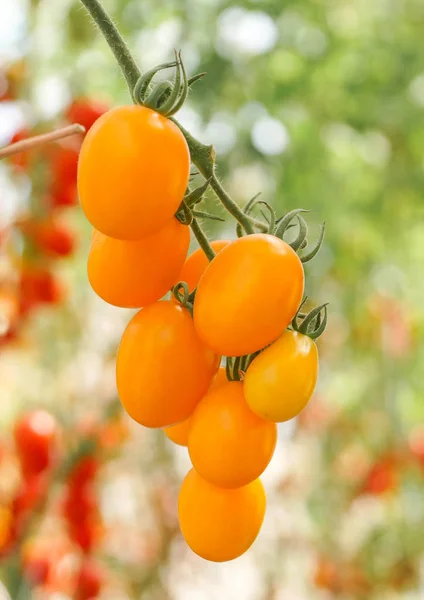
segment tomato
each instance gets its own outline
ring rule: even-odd
[[[31,157],[31,151],[25,151],[10,156],[9,159],[11,163],[16,169],[25,171],[29,168]],[[22,129],[15,133],[10,141],[11,144],[19,142],[24,140],[31,136],[30,131],[26,129]]]
[[[112,109],[99,118],[85,137],[80,154],[78,173],[78,188],[82,207],[88,219],[96,229],[111,237],[119,239],[138,239],[156,232],[163,228],[176,212],[187,188],[190,168],[190,155],[184,136],[173,122],[148,108],[137,106],[123,106]]]
[[[91,486],[87,485],[83,487],[69,487],[65,494],[63,505],[63,514],[68,521],[76,525],[80,523],[84,523],[92,517],[97,515],[99,509],[97,497]]]
[[[123,335],[117,357],[117,385],[120,399],[125,409],[134,420],[145,426],[156,428],[169,426],[188,418],[208,388],[218,368],[219,358],[203,345],[196,333],[191,316],[187,309],[168,301],[161,301],[150,305],[138,312],[128,325]]]
[[[398,469],[394,460],[390,457],[385,457],[376,462],[371,468],[367,476],[362,489],[362,493],[368,493],[377,496],[393,491],[398,487],[399,479]]]
[[[44,268],[40,267],[29,266],[23,268],[21,273],[20,288],[20,310],[21,314],[25,314],[29,312],[36,306],[40,304],[56,304],[62,301],[64,297],[64,291],[60,283],[53,273]]]
[[[202,558],[216,562],[222,562],[232,560],[246,552],[255,540],[260,530],[264,518],[266,505],[266,496],[261,480],[256,480],[243,487],[235,489],[221,489],[212,485],[202,478],[193,468],[183,481],[179,495],[178,506],[179,521],[183,537],[191,549]]]
[[[26,478],[22,483],[18,489],[12,503],[12,510],[16,529],[20,532],[25,526],[28,519],[32,513],[38,509],[40,505],[46,497],[48,493],[48,482],[43,475],[33,475]]]
[[[63,206],[74,206],[77,202],[77,176],[79,149],[73,146],[57,145],[52,154],[50,167],[52,174],[49,203],[52,207]]]
[[[191,422],[191,416],[189,418],[177,424],[170,427],[165,428],[164,431],[168,438],[175,443],[182,446],[188,446],[188,438]],[[214,389],[222,384],[227,382],[226,369],[221,367],[218,371],[209,389],[210,390]]]
[[[255,358],[248,368],[244,381],[246,401],[253,412],[266,419],[276,422],[282,422],[296,417],[304,408],[309,401],[315,388],[318,375],[318,352],[315,342],[307,336],[287,329],[280,338]]]
[[[277,438],[277,430],[276,425],[257,416],[250,410],[246,403],[241,382],[228,382],[209,392],[198,405],[192,417],[188,441],[188,447],[191,461],[197,472],[205,479],[216,486],[224,488],[235,488],[243,486],[251,482],[262,474],[273,456]]]
[[[78,576],[77,584],[76,597],[77,600],[90,600],[98,597],[104,582],[104,573],[99,564],[92,559],[86,558],[81,566]]]
[[[196,330],[203,341],[216,352],[228,356],[241,356],[258,351],[272,342],[284,331],[296,313],[302,298],[304,287],[304,276],[302,264],[299,258],[289,245],[274,236],[266,234],[252,234],[234,241],[221,251],[208,266],[200,280],[194,304],[194,319]]]
[[[190,292],[196,288],[201,277],[209,264],[209,261],[204,252],[201,248],[197,248],[187,259],[178,278],[178,281],[184,281],[187,283]],[[228,240],[217,240],[211,242],[211,245],[216,254],[217,254],[231,242]]]
[[[99,543],[101,539],[103,531],[97,515],[95,517],[91,516],[83,520],[79,520],[78,522],[70,521],[68,523],[68,528],[70,537],[73,541],[85,554],[89,554]]]
[[[54,257],[64,257],[73,253],[75,246],[75,241],[74,236],[70,230],[52,218],[38,221],[32,220],[28,221],[21,226],[22,231],[35,243],[39,250]]]
[[[72,123],[77,123],[83,126],[87,132],[101,115],[102,116],[109,108],[105,103],[86,98],[80,98],[74,100],[67,110],[66,115],[67,119]]]
[[[9,507],[7,507],[0,505],[0,559],[9,550],[14,537],[14,529],[13,514]]]
[[[22,469],[25,475],[34,475],[39,474],[53,465],[57,457],[57,448],[58,426],[54,417],[46,411],[40,409],[27,413],[17,422],[14,433],[16,448],[21,464]]]
[[[98,459],[91,455],[84,455],[73,468],[69,476],[68,481],[69,485],[75,488],[80,488],[92,483],[100,467]]]
[[[94,232],[88,260],[88,277],[93,290],[104,300],[113,305],[125,308],[139,308],[156,301],[163,297],[178,280],[178,276],[188,251],[190,240],[190,231],[188,227],[180,223],[176,218],[172,218],[160,231],[136,241],[118,240],[106,236],[98,231]]]

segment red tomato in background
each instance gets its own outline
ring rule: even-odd
[[[22,470],[25,476],[36,475],[40,474],[55,463],[57,457],[58,447],[58,426],[56,420],[49,412],[39,409],[30,412],[26,414],[17,421],[14,433],[16,449],[20,460]]]
[[[87,132],[99,117],[109,110],[109,106],[105,103],[100,101],[86,98],[80,98],[74,100],[67,110],[65,115],[71,123],[77,123],[83,126]]]
[[[103,570],[99,564],[92,559],[86,558],[81,566],[77,580],[76,599],[79,600],[88,600],[96,598],[99,596],[105,578]]]

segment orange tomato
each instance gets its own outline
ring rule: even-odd
[[[224,488],[238,488],[251,482],[262,474],[273,456],[277,438],[277,430],[276,425],[257,416],[247,407],[241,382],[228,382],[208,392],[198,405],[192,417],[188,441],[188,449],[193,466],[202,477],[214,485]]]
[[[189,418],[177,424],[170,427],[165,428],[164,431],[168,438],[175,443],[182,446],[188,446],[188,437],[190,428],[191,420],[191,416]],[[221,367],[215,377],[210,387],[210,390],[214,389],[219,386],[226,382],[227,382],[226,369]]]
[[[192,319],[188,310],[170,301],[160,301],[146,307],[137,313],[129,323],[123,335],[117,355],[117,385],[120,399],[125,409],[134,420],[145,426],[155,428],[170,426],[188,418],[208,388],[219,364],[219,358],[202,344],[195,331]]]
[[[88,277],[93,290],[104,300],[113,305],[125,308],[138,308],[159,300],[178,280],[178,276],[188,251],[190,240],[190,231],[188,227],[180,223],[176,218],[172,218],[159,232],[135,241],[119,240],[108,237],[98,231],[94,231],[88,260]]]
[[[204,252],[201,248],[197,248],[186,260],[178,278],[179,281],[185,281],[188,285],[189,291],[191,292],[196,288],[201,277],[209,264],[209,261]],[[215,252],[217,254],[231,242],[228,240],[215,240],[210,244]]]
[[[184,136],[174,123],[160,114],[142,106],[122,106],[110,110],[98,119],[87,134],[81,148],[78,169],[78,189],[82,207],[88,219],[96,229],[109,236],[119,239],[138,239],[156,232],[163,228],[176,212],[187,188],[190,168],[190,155]]]
[[[203,341],[216,352],[229,356],[241,356],[258,351],[274,341],[286,328],[296,313],[302,298],[304,287],[304,276],[302,263],[297,255],[288,244],[272,235],[264,234],[253,234],[236,240],[223,249],[207,267],[198,285],[194,306],[194,319],[196,330]]]
[[[316,385],[318,374],[318,352],[315,342],[310,338],[295,331],[286,330],[282,336],[253,360],[248,369],[244,379],[244,385],[246,400],[251,410],[262,418],[277,422],[283,422],[295,417],[305,408],[311,397]]]
[[[258,479],[243,487],[236,489],[221,489],[212,485],[202,478],[193,468],[183,481],[179,495],[178,508],[180,527],[184,538],[191,549],[201,557],[209,561],[220,562],[233,560],[248,550],[258,535],[264,518],[266,505],[266,495],[261,481]]]

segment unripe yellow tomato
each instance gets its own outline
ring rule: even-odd
[[[244,390],[246,401],[252,411],[260,417],[276,422],[284,422],[296,417],[308,403],[314,391],[318,374],[318,352],[315,342],[307,336],[295,331],[286,330],[281,337],[254,359],[247,370],[244,381]]]

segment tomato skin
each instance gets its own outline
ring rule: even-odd
[[[160,301],[146,307],[137,313],[129,323],[123,335],[117,357],[117,386],[121,402],[128,413],[134,420],[147,427],[157,428],[170,426],[188,418],[208,388],[219,366],[219,358],[203,345],[196,333],[190,313],[185,309],[169,301]]]
[[[35,410],[26,414],[17,422],[14,433],[16,447],[23,472],[25,476],[37,475],[43,472],[55,462],[57,451],[57,447],[58,427],[55,419],[51,414],[44,410]]]
[[[259,479],[241,488],[228,490],[218,488],[205,481],[193,468],[187,475],[182,484],[178,502],[178,511],[181,530],[184,538],[191,549],[198,555],[207,560],[215,562],[221,562],[233,560],[248,550],[258,535],[264,518],[266,505],[266,495],[262,484]]]
[[[76,595],[77,600],[91,600],[99,596],[104,580],[104,574],[103,570],[97,562],[89,558],[85,558],[78,575]]]
[[[299,258],[289,245],[274,236],[266,234],[252,234],[234,241],[221,251],[209,265],[200,280],[194,305],[194,320],[197,332],[203,341],[216,352],[228,356],[240,356],[258,351],[274,341],[285,329],[294,317],[303,296],[304,284],[303,266]]]
[[[188,447],[191,461],[198,474],[212,484],[222,488],[238,488],[250,483],[261,475],[271,460],[276,446],[277,434],[276,425],[257,416],[249,408],[246,403],[241,382],[228,382],[212,390],[201,400],[192,416],[188,442]]]
[[[183,266],[177,281],[184,281],[187,283],[190,293],[196,288],[201,277],[209,264],[209,261],[204,252],[201,248],[198,248],[188,257]],[[209,243],[216,254],[217,254],[231,242],[228,240],[216,240]]]
[[[315,342],[307,336],[294,331],[286,330],[282,336],[253,360],[249,367],[245,376],[244,383],[246,400],[251,410],[262,418],[277,422],[284,422],[297,416],[305,407],[309,401],[314,391],[318,375],[318,352]]]
[[[190,155],[184,136],[175,124],[163,116],[147,108],[138,106],[121,106],[108,111],[96,121],[84,139],[81,149],[78,167],[78,188],[81,204],[86,216],[95,228],[108,236],[118,239],[135,240],[159,231],[176,213],[187,187],[190,168]]]
[[[192,416],[187,419],[175,425],[163,429],[168,438],[176,444],[183,446],[188,446],[188,439]],[[217,387],[227,382],[226,369],[221,367],[218,371],[214,379],[211,384],[209,390],[215,389]]]
[[[125,308],[139,308],[156,301],[163,297],[178,280],[178,276],[188,251],[190,240],[190,228],[181,224],[176,218],[172,218],[160,231],[137,241],[118,240],[108,237],[97,231],[93,232],[92,242],[88,259],[88,277],[93,290],[104,300],[110,304]]]

